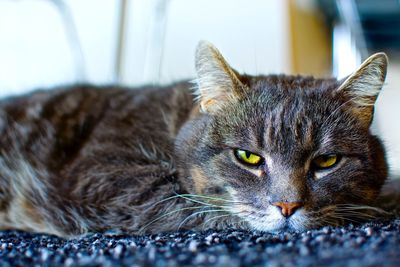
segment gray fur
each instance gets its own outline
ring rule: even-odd
[[[310,77],[277,75],[261,76],[240,75],[230,67],[215,47],[203,41],[196,53],[198,76],[197,101],[190,91],[190,83],[184,82],[161,88],[143,88],[138,90],[116,87],[97,87],[82,85],[48,91],[38,91],[27,95],[0,101],[0,225],[3,229],[16,228],[65,236],[72,236],[91,231],[119,230],[134,233],[152,233],[182,229],[197,229],[234,227],[273,231],[285,229],[299,230],[326,224],[337,224],[347,219],[365,219],[371,210],[379,211],[371,207],[388,173],[383,148],[379,140],[368,131],[373,109],[354,110],[361,105],[350,92],[370,96],[368,87],[372,86],[374,101],[381,86],[366,81],[379,81],[383,84],[384,72],[368,71],[386,68],[386,63],[380,55],[370,59],[345,83],[332,79],[317,79]],[[312,169],[313,159],[327,153],[341,154],[341,161],[333,168],[322,172]],[[236,159],[233,152],[236,147],[256,153],[264,158],[263,164],[255,168],[243,164]],[[274,202],[298,202],[303,204],[290,218],[284,218]]]

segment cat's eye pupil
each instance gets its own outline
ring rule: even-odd
[[[237,160],[241,163],[247,165],[254,166],[258,166],[262,164],[263,158],[260,156],[256,154],[246,150],[239,149],[235,149],[234,152],[234,154]]]
[[[337,164],[340,158],[338,155],[334,154],[329,154],[325,155],[322,155],[318,157],[313,160],[313,165],[318,169],[326,169],[331,168]]]

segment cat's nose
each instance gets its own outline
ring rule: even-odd
[[[288,218],[289,217],[295,213],[295,211],[303,206],[303,203],[301,202],[275,202],[271,204],[279,208],[283,216]]]

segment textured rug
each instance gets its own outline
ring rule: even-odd
[[[211,231],[197,232],[187,231],[155,235],[137,236],[97,234],[89,234],[75,239],[67,240],[53,236],[15,231],[6,231],[0,232],[0,266],[155,266],[261,266],[400,266],[400,215],[390,219],[370,222],[359,225],[347,225],[343,227],[329,227],[298,233],[285,233],[273,234],[229,229],[222,231]],[[398,214],[400,196],[390,193],[381,199],[384,206]]]
[[[400,266],[400,218],[385,222],[372,222],[357,226],[349,225],[345,227],[325,227],[321,229],[298,233],[292,233],[270,234],[255,232],[228,230],[224,231],[184,232],[143,236],[127,236],[121,235],[111,236],[99,234],[88,235],[78,239],[66,240],[52,236],[14,231],[0,232],[0,266],[57,266],[156,266],[262,266]]]

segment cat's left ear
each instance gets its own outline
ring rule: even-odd
[[[225,104],[230,102],[230,100],[238,99],[243,95],[245,87],[240,80],[239,74],[232,68],[229,65],[217,49],[210,43],[202,40],[198,45],[196,51],[196,57],[197,85],[196,92],[200,101],[201,111],[205,113],[215,113]]]
[[[343,93],[349,97],[351,101],[351,112],[358,117],[363,124],[367,127],[369,127],[372,121],[374,109],[374,105],[379,94],[383,86],[385,79],[387,70],[388,60],[385,53],[376,53],[363,62],[360,67],[343,82],[337,90],[337,92]]]

